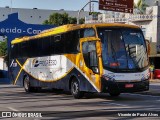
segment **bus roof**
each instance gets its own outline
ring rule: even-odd
[[[84,28],[89,28],[93,27],[91,28],[96,27],[94,28],[99,27],[119,27],[134,28],[140,28],[137,26],[124,24],[114,23],[95,23],[93,24],[79,24],[81,25],[73,24],[69,24],[57,27],[42,31],[42,32],[34,36],[25,36],[20,38],[16,38],[13,40],[12,40],[11,44],[15,44],[30,40],[34,39],[39,38],[45,37],[58,34],[63,33],[65,32],[74,30]]]

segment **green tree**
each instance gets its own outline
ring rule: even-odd
[[[8,60],[7,47],[7,39],[3,40],[5,41],[0,41],[0,56],[5,58],[4,59],[4,60],[7,64],[8,67]]]
[[[68,23],[71,24],[76,24],[77,23],[77,19],[75,17],[73,18],[74,17],[69,17],[68,20],[69,20]]]
[[[98,15],[102,13],[99,12],[89,12],[89,15],[99,16]]]
[[[43,24],[48,25],[49,25],[53,24],[58,26],[68,24],[76,24],[77,23],[77,19],[74,17],[68,17],[70,16],[66,13],[61,13],[63,14],[58,13],[54,13],[50,15],[48,20],[45,20],[43,23]],[[83,24],[84,23],[84,19],[80,19],[81,22],[79,23]]]
[[[82,17],[79,21],[79,24],[84,24],[85,23],[85,19],[83,18]]]
[[[134,8],[136,8],[139,12],[140,14],[144,14],[146,10],[146,6],[147,8],[148,6],[145,1],[146,0],[139,0],[137,4],[134,4]]]
[[[3,40],[5,41],[0,41],[0,56],[6,56],[7,54],[7,40]]]
[[[42,23],[45,25],[49,25],[49,23],[50,25],[49,20],[46,20]]]

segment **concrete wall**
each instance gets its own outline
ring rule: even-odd
[[[160,0],[145,0],[146,4],[150,6],[152,6],[156,5],[156,1],[158,1],[158,5],[160,5]]]
[[[149,38],[150,42],[154,42],[153,43],[157,42],[158,38],[157,39],[157,34],[158,30],[157,32],[158,20],[158,16],[157,18],[158,14],[158,6],[155,6],[150,8],[154,9],[153,10],[153,12],[152,12],[155,17],[154,17],[152,21],[150,21],[150,23],[146,25],[146,38]]]
[[[150,45],[150,54],[148,55],[153,56],[157,54],[157,43],[155,42],[151,42]]]
[[[156,1],[158,1],[160,6],[160,0],[144,0],[147,5],[152,6],[156,5]],[[137,5],[137,2],[140,0],[134,0],[134,1]]]
[[[150,11],[151,11],[151,13],[147,12],[148,14],[152,14],[154,16],[152,20],[150,21],[151,20],[145,21],[140,21],[129,23],[132,24],[136,25],[138,26],[145,30],[145,35],[144,33],[145,38],[151,42],[150,45],[151,43],[151,55],[156,55],[154,54],[160,53],[160,6],[150,6],[152,7],[148,7],[147,10]]]
[[[0,57],[0,70],[8,70],[7,64],[5,63],[3,58]]]
[[[160,5],[158,8],[158,16],[157,29],[158,33],[157,31],[157,52],[160,53]]]
[[[65,12],[69,14],[69,16],[73,17],[77,17],[78,13],[78,11],[73,11],[57,10],[50,10],[34,9],[30,9],[14,8],[0,8],[0,21],[2,21],[6,19],[7,19],[8,15],[12,13],[17,13],[18,11],[19,16],[18,16],[20,20],[26,23],[35,24],[41,24],[47,19],[48,19],[51,14],[54,13],[58,12],[59,13],[63,13]],[[84,18],[84,17],[89,15],[89,13],[90,12],[85,11],[81,12],[80,18]]]

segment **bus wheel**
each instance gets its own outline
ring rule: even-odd
[[[115,97],[120,95],[120,92],[116,92],[114,93],[110,93],[109,92],[110,96]]]
[[[84,93],[79,90],[79,86],[80,88],[78,80],[74,78],[71,83],[71,92],[74,98],[79,99],[83,97],[84,95]]]
[[[30,85],[30,80],[28,76],[25,77],[23,83],[24,81],[24,88],[26,92],[33,92],[34,91],[32,87]]]

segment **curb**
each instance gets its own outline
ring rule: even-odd
[[[151,79],[148,81],[152,82],[156,83],[154,82],[160,83],[160,79]]]

